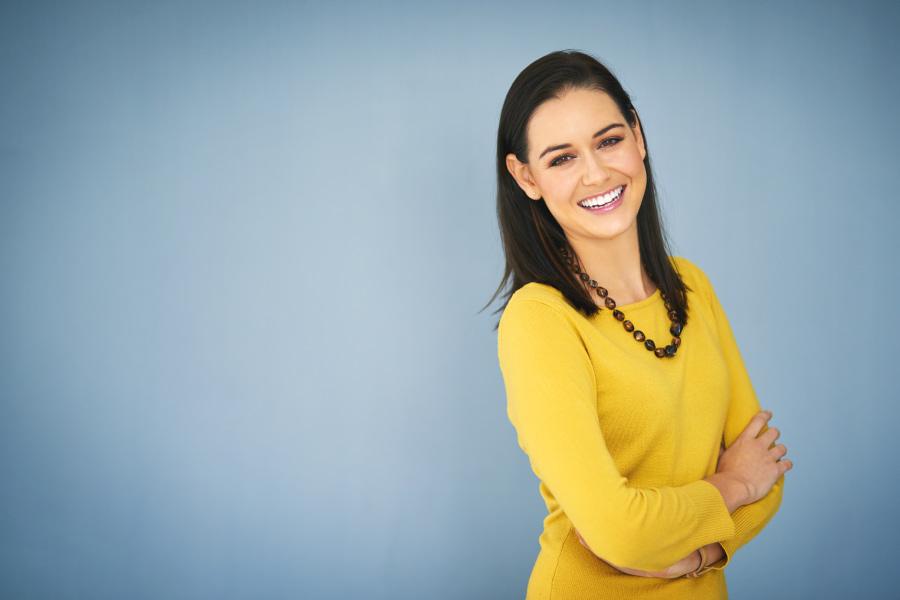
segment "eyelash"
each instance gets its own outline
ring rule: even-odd
[[[599,143],[598,148],[599,149],[606,147],[610,147],[615,145],[622,141],[622,137],[612,136],[614,137],[605,138]],[[566,163],[574,157],[566,153],[555,158],[549,165],[552,167],[558,166]]]

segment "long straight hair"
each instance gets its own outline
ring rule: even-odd
[[[602,91],[611,97],[630,127],[640,126],[645,148],[646,189],[637,217],[639,248],[642,264],[649,276],[671,301],[681,323],[687,324],[687,287],[671,262],[660,217],[647,139],[628,94],[614,75],[595,58],[577,51],[557,51],[538,59],[521,72],[510,88],[501,111],[497,142],[497,212],[506,261],[503,278],[490,303],[500,297],[503,301],[498,312],[503,310],[514,293],[528,283],[537,282],[557,288],[571,304],[590,317],[600,310],[593,300],[589,290],[561,255],[560,248],[571,249],[562,229],[542,200],[530,200],[507,169],[506,156],[512,152],[521,163],[527,163],[528,153],[527,127],[534,111],[546,101],[560,97],[570,90],[589,89]]]

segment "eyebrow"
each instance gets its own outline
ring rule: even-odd
[[[543,158],[548,153],[567,148],[571,147],[571,144],[568,143],[555,146],[548,147],[540,154],[539,159]],[[610,130],[617,127],[624,127],[624,125],[619,123],[615,123],[608,126],[600,130],[593,135],[591,139],[596,138],[601,136]]]

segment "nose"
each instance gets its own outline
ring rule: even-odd
[[[609,178],[609,170],[598,157],[592,154],[587,154],[583,163],[584,167],[583,182],[586,185],[593,185],[602,183]]]

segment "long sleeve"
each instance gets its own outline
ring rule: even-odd
[[[595,553],[616,565],[655,571],[666,568],[702,545],[734,537],[736,527],[715,487],[698,479],[680,486],[636,487],[623,476],[609,450],[598,416],[596,374],[576,313],[537,300],[513,298],[503,315],[499,330],[499,356],[507,391],[509,416],[517,431],[520,444],[529,456],[534,470]],[[648,353],[639,356],[641,369],[657,360]],[[627,366],[623,364],[623,386],[633,385]],[[633,432],[642,435],[641,417],[636,415]],[[610,402],[621,401],[618,393]],[[631,409],[624,403],[622,414]]]
[[[727,364],[730,378],[731,394],[723,435],[723,441],[727,449],[747,425],[753,416],[760,412],[761,408],[735,340],[729,323],[711,285],[706,281],[704,275],[700,273],[704,280],[709,291],[709,300],[717,325],[722,352]],[[726,558],[716,564],[716,568],[724,568],[736,551],[756,536],[772,518],[780,506],[782,499],[784,476],[782,476],[766,496],[752,504],[739,507],[731,515],[734,522],[735,534],[731,539],[720,542],[726,553]]]
[[[689,289],[689,320],[676,356],[658,359],[624,329],[608,309],[589,317],[578,311],[553,287],[532,283],[517,290],[506,307],[499,328],[499,357],[507,392],[508,414],[538,479],[547,510],[538,555],[528,588],[528,600],[555,598],[622,598],[713,599],[727,595],[723,569],[735,552],[765,527],[780,505],[783,479],[762,500],[729,513],[719,492],[703,479],[715,473],[720,446],[731,445],[760,408],[725,314],[703,272],[685,259],[672,259]],[[629,576],[611,567],[596,556],[619,566],[652,571],[665,569],[698,548],[718,541],[727,554],[702,578],[664,580]],[[658,343],[668,339],[670,324],[660,292],[645,299],[619,308],[633,325]],[[593,553],[580,544],[575,530],[583,536]]]

